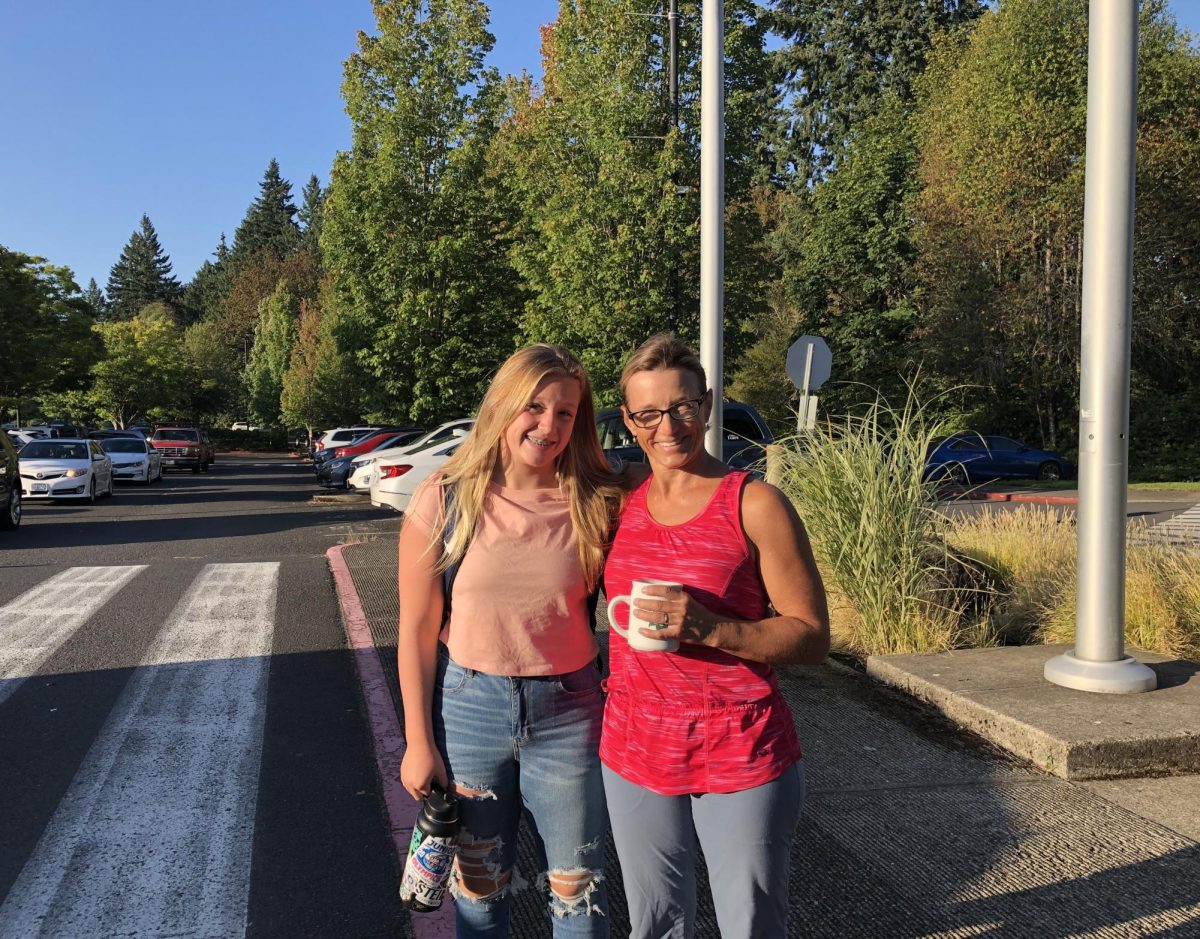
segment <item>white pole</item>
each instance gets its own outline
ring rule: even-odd
[[[706,448],[718,459],[722,458],[723,424],[723,306],[724,194],[723,0],[704,0],[702,9],[701,88],[701,168],[700,355],[713,395],[713,410],[706,438]]]
[[[1081,352],[1076,648],[1047,662],[1043,675],[1053,683],[1080,690],[1111,693],[1143,692],[1157,687],[1154,671],[1124,654],[1124,624],[1133,231],[1135,185],[1138,0],[1090,0]]]
[[[815,347],[814,343],[810,342],[807,347],[806,352],[802,393],[798,418],[797,430],[801,433],[808,428],[808,418],[812,367]]]

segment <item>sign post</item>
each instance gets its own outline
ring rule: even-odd
[[[822,338],[805,335],[796,340],[789,348],[786,360],[786,370],[789,378],[802,392],[798,413],[797,429],[800,433],[815,427],[817,396],[810,394],[821,387],[830,378],[832,358],[830,349]]]

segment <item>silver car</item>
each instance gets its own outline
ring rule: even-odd
[[[18,455],[23,498],[27,500],[80,499],[93,502],[97,496],[112,496],[114,484],[112,462],[98,441],[78,438],[32,440],[22,448]]]

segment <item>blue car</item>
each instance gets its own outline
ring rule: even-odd
[[[1051,481],[1074,476],[1075,465],[1061,454],[1032,447],[1010,437],[963,432],[949,436],[934,448],[927,459],[926,470],[928,476],[935,480],[949,479],[959,483],[997,479],[1024,478]]]

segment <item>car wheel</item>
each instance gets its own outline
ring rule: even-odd
[[[209,462],[202,462],[200,465],[200,471],[203,473],[209,473]]]
[[[201,471],[201,465],[196,465],[192,467],[192,471],[193,475],[198,475]]]
[[[9,503],[5,512],[0,515],[0,529],[7,530],[14,530],[20,526],[22,514],[20,489],[14,488],[10,492]]]
[[[1062,467],[1055,461],[1046,461],[1039,466],[1037,474],[1037,479],[1045,481],[1055,481],[1062,478]]]
[[[95,480],[94,475],[89,485],[87,500],[88,504],[94,504],[96,500],[96,491]]]
[[[111,498],[114,494],[114,478],[110,475],[107,491],[105,495],[106,498]]]

